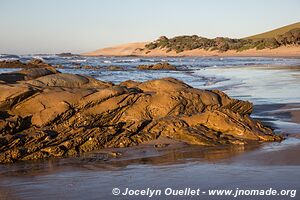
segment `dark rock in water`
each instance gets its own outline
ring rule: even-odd
[[[33,59],[29,61],[28,64],[35,65],[40,65],[45,63],[40,59]]]
[[[80,66],[81,69],[95,69],[97,67],[89,65],[83,65],[85,66]]]
[[[18,60],[7,60],[9,61],[3,60],[5,61],[0,61],[0,68],[23,68],[27,65]]]
[[[120,66],[111,65],[104,68],[111,71],[123,71],[124,69],[124,68]]]
[[[44,67],[42,68],[48,67],[52,67],[52,66],[46,63],[42,60],[38,59],[34,59],[30,60],[27,64],[27,67],[30,68],[39,68]]]
[[[87,65],[81,65],[77,63],[77,64],[74,65],[74,68],[79,69],[87,69],[97,70],[101,69],[97,66]]]
[[[66,53],[60,53],[55,55],[62,57],[68,57],[79,56],[81,56],[77,54],[73,54],[68,52]]]
[[[22,62],[18,60],[9,61],[3,60],[5,61],[0,61],[0,68],[37,68],[54,67],[50,65],[39,59],[33,59],[27,63],[22,63]]]
[[[117,85],[101,81],[82,75],[64,74],[54,71],[49,74],[40,73],[36,76],[29,76],[29,74],[36,74],[35,69],[27,69],[26,76],[31,78],[14,81],[9,84],[0,84],[0,163],[14,162],[20,160],[27,160],[80,155],[81,153],[104,148],[119,147],[127,147],[140,144],[160,137],[178,140],[191,144],[210,146],[221,145],[244,145],[252,141],[282,141],[282,137],[273,134],[272,130],[257,120],[251,120],[252,104],[248,102],[230,98],[223,92],[216,90],[211,91],[196,89],[178,80],[171,78],[166,78],[142,82],[127,81]],[[119,157],[118,153],[113,153],[112,156]]]
[[[78,64],[73,66],[78,69],[85,69],[100,70],[118,71],[123,71],[124,69],[123,67],[111,65],[109,66],[98,66],[86,65],[80,66],[82,65]]]
[[[150,65],[139,65],[137,68],[137,69],[142,70],[176,70],[178,69],[174,66],[168,63],[156,63],[158,64]]]

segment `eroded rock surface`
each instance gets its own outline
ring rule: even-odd
[[[266,127],[261,122],[249,118],[253,108],[251,103],[230,98],[222,92],[215,90],[211,91],[196,89],[178,80],[171,78],[166,78],[142,82],[127,81],[117,85],[111,83],[99,81],[87,76],[60,73],[55,70],[48,73],[43,73],[47,68],[28,69],[22,79],[12,80],[8,82],[4,80],[0,84],[0,163],[14,162],[18,160],[27,160],[79,155],[84,152],[111,147],[126,147],[136,145],[162,137],[183,141],[190,144],[207,145],[243,145],[251,141],[278,141],[283,140],[281,136],[274,135],[271,129]],[[1,74],[0,80],[6,77],[11,74]]]

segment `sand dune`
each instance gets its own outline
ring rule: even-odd
[[[150,56],[192,56],[250,56],[285,57],[300,57],[300,46],[282,46],[278,48],[274,49],[263,49],[261,50],[251,49],[239,52],[233,51],[235,50],[230,50],[225,52],[211,51],[207,51],[203,49],[198,49],[186,51],[178,53],[174,51],[166,52],[166,49],[155,49],[150,51],[143,48],[147,42],[139,42],[135,43],[130,43],[101,49],[94,51],[81,54],[87,56]]]
[[[134,43],[130,43],[116,46],[99,49],[95,51],[89,52],[83,54],[81,55],[92,56],[125,56],[138,54],[138,50],[136,49],[143,48],[148,43],[146,42],[138,42]]]

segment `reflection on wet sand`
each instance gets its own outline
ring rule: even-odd
[[[189,145],[182,143],[173,143],[165,147],[157,148],[152,145],[142,145],[134,147],[113,149],[108,149],[101,151],[87,153],[82,156],[78,157],[58,159],[53,159],[37,161],[24,161],[13,164],[1,165],[0,168],[0,178],[8,177],[23,176],[23,177],[38,176],[45,174],[49,174],[72,170],[72,171],[91,170],[110,171],[126,169],[129,165],[169,166],[195,162],[205,163],[208,164],[241,163],[246,164],[248,160],[253,164],[271,164],[265,161],[276,158],[275,162],[278,164],[289,164],[289,160],[290,156],[285,157],[286,154],[291,154],[300,148],[300,139],[293,137],[289,137],[288,139],[280,143],[251,144],[244,146],[233,146],[203,147],[195,145]],[[116,152],[121,156],[115,157],[111,157],[111,152]],[[300,160],[295,158],[293,163],[300,164]]]
[[[111,159],[104,161],[103,158],[107,158],[104,152],[100,153],[93,153],[84,157],[77,158],[55,159],[46,161],[20,162],[13,165],[5,165],[6,169],[1,166],[1,171],[7,171],[0,175],[0,190],[2,199],[19,199],[24,200],[41,199],[47,197],[47,199],[119,199],[124,197],[116,198],[111,193],[111,188],[118,187],[122,190],[127,187],[132,188],[142,188],[153,187],[161,189],[168,187],[179,188],[188,187],[206,189],[218,188],[219,189],[254,188],[265,189],[270,187],[280,189],[300,189],[298,184],[300,173],[297,166],[292,163],[282,166],[278,166],[276,162],[265,165],[275,155],[281,159],[291,160],[290,157],[285,158],[289,153],[287,147],[291,144],[277,143],[283,149],[277,152],[272,150],[271,143],[249,146],[246,149],[242,148],[226,147],[210,148],[200,148],[195,146],[173,145],[158,149],[152,146],[139,147],[128,149],[128,152],[124,151],[119,152],[123,154],[118,158]],[[201,196],[201,199],[215,199],[208,196]],[[249,199],[247,196],[238,199]],[[129,197],[126,199],[141,199]],[[299,144],[294,146],[298,148]],[[280,153],[286,151],[286,154]]]
[[[250,152],[261,147],[261,145],[235,146],[207,147],[202,147],[174,142],[161,147],[156,147],[152,144],[148,144],[134,147],[117,149],[112,149],[99,152],[88,153],[80,157],[59,159],[52,159],[41,161],[30,161],[18,162],[14,164],[1,165],[0,168],[0,199],[31,199],[32,196],[39,198],[43,196],[44,190],[41,194],[38,190],[39,186],[53,181],[51,176],[59,177],[61,173],[64,183],[64,187],[77,187],[74,181],[63,178],[65,173],[73,172],[72,177],[80,176],[83,173],[95,172],[111,174],[120,171],[126,171],[135,166],[146,166],[168,168],[176,168],[182,165],[192,163],[205,163],[209,164],[220,163],[248,151]],[[21,197],[19,195],[15,196],[12,190],[17,185],[27,183],[37,183],[28,189],[22,188],[17,190],[16,194],[22,194]],[[117,152],[121,155],[117,158],[112,158],[108,156],[108,152]],[[43,183],[38,183],[41,178]],[[83,198],[77,195],[78,199]],[[103,176],[99,174],[100,178]],[[29,196],[25,197],[27,193]]]
[[[246,150],[244,146],[218,147],[207,147],[207,148],[196,146],[192,146],[188,146],[180,147],[171,147],[157,150],[150,147],[135,149],[126,149],[123,154],[125,159],[120,158],[118,159],[114,159],[105,163],[101,162],[95,164],[94,159],[91,163],[94,167],[96,166],[100,168],[104,167],[103,165],[107,166],[109,165],[113,168],[125,168],[129,165],[141,164],[152,165],[173,165],[191,162],[198,161],[209,163],[213,163],[222,161],[222,160],[230,158],[240,154]],[[256,147],[247,147],[247,150],[249,150]],[[97,158],[97,153],[93,155]],[[88,165],[84,165],[83,167],[88,167]]]
[[[14,164],[0,165],[0,177],[11,176],[30,176],[53,173],[59,171],[63,171],[71,169],[74,170],[120,170],[125,168],[129,165],[136,165],[140,164],[147,165],[174,165],[199,161],[209,163],[215,163],[220,162],[241,154],[246,151],[252,151],[261,147],[261,145],[233,146],[203,147],[195,145],[189,145],[182,143],[177,143],[173,144],[170,144],[166,147],[157,148],[152,145],[143,145],[134,147],[113,149],[107,149],[102,151],[87,153],[82,156],[78,157],[58,159],[53,159],[38,161],[23,161]],[[119,156],[117,158],[110,156],[111,152],[118,152]]]

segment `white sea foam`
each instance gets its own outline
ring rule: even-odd
[[[19,56],[18,55],[4,54],[0,54],[0,61],[9,60],[10,61],[11,60],[15,60],[19,59]]]
[[[44,61],[45,61],[43,57],[41,56],[32,56],[33,59],[38,59]]]
[[[8,61],[19,60],[17,58],[0,58],[0,61]]]
[[[70,62],[77,63],[86,62],[88,60],[84,59],[71,59]]]
[[[137,59],[128,59],[118,60],[118,62],[123,63],[132,63],[139,62],[142,60],[139,58],[135,58]]]

